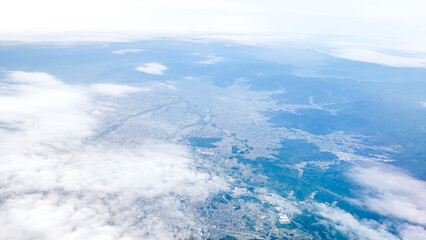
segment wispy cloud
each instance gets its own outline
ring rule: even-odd
[[[142,66],[138,66],[135,70],[149,74],[157,75],[161,75],[165,74],[163,72],[168,69],[167,67],[159,63],[147,63]]]
[[[383,226],[374,221],[368,220],[360,221],[356,219],[353,215],[339,208],[326,205],[327,204],[318,203],[314,205],[318,214],[328,220],[327,224],[331,225],[335,229],[344,234],[350,239],[364,239],[366,240],[371,239],[384,240],[399,239],[392,234]]]
[[[215,63],[224,61],[225,59],[224,57],[220,57],[213,55],[209,55],[205,57],[207,58],[206,60],[198,61],[195,63],[202,64],[215,64]]]
[[[135,93],[143,91],[149,91],[149,89],[145,88],[135,87],[123,85],[109,84],[93,84],[89,86],[89,90],[93,93],[97,94],[113,96],[114,97],[118,97],[131,93]]]
[[[0,221],[2,228],[0,239],[27,239],[31,238],[56,239],[59,235],[63,239],[155,239],[189,238],[189,229],[194,223],[189,212],[185,212],[184,204],[205,199],[210,194],[225,188],[227,184],[223,179],[195,168],[191,156],[186,148],[172,144],[148,142],[143,145],[131,147],[116,145],[112,143],[92,143],[88,140],[96,131],[99,121],[91,112],[104,110],[98,106],[96,98],[101,94],[113,97],[122,96],[138,91],[135,87],[117,85],[72,86],[61,82],[54,77],[45,73],[10,72],[0,86],[0,121],[3,125],[0,129],[0,182],[1,186]],[[176,231],[178,226],[187,230]]]
[[[122,49],[118,50],[112,51],[113,54],[124,55],[122,54],[133,53],[137,53],[145,51],[145,49]]]
[[[410,57],[400,56],[381,53],[374,51],[362,49],[348,48],[343,49],[337,49],[332,51],[328,53],[329,55],[341,58],[357,61],[372,63],[388,66],[395,67],[422,68],[426,68],[426,58]]]
[[[426,182],[414,178],[406,174],[395,168],[387,166],[376,166],[378,167],[366,168],[357,168],[352,176],[355,180],[366,188],[366,194],[364,194],[364,201],[367,207],[381,214],[392,216],[409,221],[416,224],[420,224],[426,227],[426,202],[424,201],[426,198]]]

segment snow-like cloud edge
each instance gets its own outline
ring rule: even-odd
[[[146,63],[141,66],[138,66],[135,70],[149,74],[156,75],[164,75],[164,71],[168,69],[167,67],[159,63],[152,62],[150,63]]]

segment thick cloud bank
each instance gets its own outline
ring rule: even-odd
[[[1,226],[0,239],[59,239],[106,239],[156,239],[187,238],[194,223],[192,216],[184,209],[189,203],[202,200],[210,194],[222,189],[227,185],[221,178],[195,169],[193,160],[187,150],[181,146],[163,143],[148,143],[142,146],[128,148],[107,143],[92,143],[88,140],[96,129],[98,121],[92,113],[102,111],[97,108],[95,98],[105,94],[111,97],[117,97],[143,90],[134,87],[114,85],[70,86],[45,73],[10,72],[0,83],[0,219]]]

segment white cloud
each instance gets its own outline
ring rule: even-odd
[[[0,223],[2,227],[0,239],[55,239],[59,236],[63,239],[168,239],[179,237],[187,238],[194,223],[190,213],[186,212],[180,198],[184,199],[187,203],[203,200],[210,194],[225,188],[227,184],[223,179],[195,168],[193,158],[184,147],[172,144],[160,143],[147,143],[141,146],[117,146],[112,143],[92,143],[88,140],[94,133],[99,122],[90,112],[103,110],[97,106],[96,96],[100,93],[118,96],[138,90],[131,87],[111,85],[73,86],[61,82],[52,76],[45,73],[10,72],[0,86],[0,166],[0,195],[3,200],[0,204]]]
[[[400,228],[403,230],[400,230],[400,235],[403,240],[413,240],[426,239],[426,232],[424,228],[420,226],[406,225],[404,225]]]
[[[113,54],[117,54],[120,55],[130,53],[137,53],[145,51],[145,49],[122,49],[118,50],[112,51]]]
[[[0,122],[10,127],[19,130],[11,132],[0,129],[0,135],[2,139],[9,139],[9,141],[3,141],[2,146],[6,145],[19,151],[23,146],[35,148],[48,145],[61,148],[67,146],[72,147],[77,141],[90,135],[97,122],[89,115],[85,112],[89,111],[90,101],[90,97],[83,91],[78,88],[69,86],[57,80],[52,76],[45,73],[10,72],[7,79],[13,83],[11,84],[2,85],[0,99]]]
[[[135,93],[143,91],[149,91],[149,89],[142,88],[129,86],[112,84],[94,84],[90,85],[90,90],[94,93],[105,95],[109,95],[114,97],[118,97],[131,93]]]
[[[420,224],[426,227],[426,202],[423,200],[426,199],[426,182],[414,178],[406,174],[395,168],[387,166],[376,166],[378,167],[366,168],[357,168],[352,176],[356,181],[366,187],[366,194],[364,194],[364,201],[367,207],[381,214],[397,217],[413,223]]]
[[[197,61],[196,63],[201,64],[215,64],[215,63],[224,61],[225,58],[224,57],[220,57],[213,55],[208,55],[206,60],[201,61]]]
[[[354,216],[347,212],[343,210],[336,207],[332,207],[322,203],[318,203],[313,205],[316,209],[317,213],[329,221],[328,224],[330,225],[340,232],[346,235],[350,239],[363,239],[367,240],[372,239],[380,240],[381,239],[385,240],[398,239],[398,238],[390,233],[381,225],[376,222],[367,220],[361,221],[357,220]]]
[[[147,63],[142,66],[138,66],[135,70],[150,74],[157,75],[161,75],[165,74],[163,72],[168,69],[167,67],[159,63]]]
[[[333,51],[328,53],[329,55],[341,58],[357,61],[372,63],[394,67],[399,67],[420,68],[426,68],[426,58],[408,57],[399,56],[386,54],[373,51],[369,50],[361,49],[348,48],[346,49],[337,49]]]

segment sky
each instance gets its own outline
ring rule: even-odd
[[[300,1],[292,0],[234,0],[230,1],[220,0],[184,0],[178,1],[164,0],[148,1],[124,0],[120,1],[102,0],[85,1],[43,0],[38,1],[24,0],[8,0],[0,2],[0,32],[19,34],[35,32],[54,33],[126,32],[150,34],[262,34],[266,35],[305,34],[309,35],[322,34],[361,36],[371,38],[394,38],[420,42],[426,38],[426,31],[424,27],[426,20],[426,2],[421,0],[407,0],[403,1],[391,0],[346,0],[342,1],[328,0],[323,1],[307,0]]]
[[[244,44],[286,45],[295,43],[303,47],[313,47],[335,57],[396,67],[426,68],[426,0],[346,0],[342,1],[330,0],[317,1],[313,0],[298,1],[294,0],[184,0],[177,1],[167,0],[148,1],[144,0],[123,0],[119,1],[105,0],[82,1],[46,0],[35,1],[27,0],[7,0],[0,2],[0,42],[56,42],[63,43],[88,42],[110,42],[133,41],[163,37],[173,37],[187,40],[195,38],[207,41],[211,40],[233,42]]]

